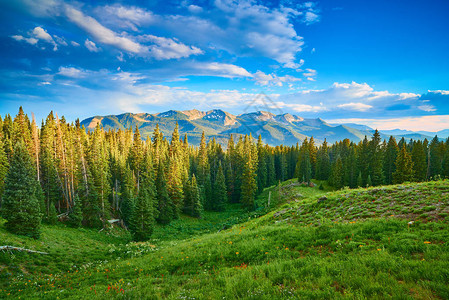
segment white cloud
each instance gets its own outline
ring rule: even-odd
[[[65,8],[65,12],[70,21],[71,21],[87,32],[96,40],[101,43],[113,46],[122,50],[133,53],[138,53],[143,52],[145,48],[141,45],[124,36],[120,36],[116,33],[100,24],[98,21],[91,17],[85,15],[80,11],[66,4]]]
[[[71,45],[76,47],[80,46],[80,44],[74,41],[71,41]]]
[[[84,44],[87,49],[91,52],[99,52],[101,49],[96,46],[96,44],[88,39],[86,39]]]
[[[438,110],[434,107],[436,106],[430,105],[421,105],[417,107],[419,108],[417,109],[423,110],[421,111],[432,112]]]
[[[372,107],[373,106],[362,103],[358,103],[350,102],[352,103],[348,103],[337,105],[337,107],[349,110],[358,111],[364,112],[372,108]]]
[[[56,74],[61,75],[66,77],[77,78],[82,78],[86,76],[87,76],[88,72],[84,70],[73,67],[61,67],[63,66],[59,67],[59,72]]]
[[[147,15],[147,22],[135,21],[129,16],[127,20],[132,21],[134,25],[149,26],[153,29],[171,32],[173,36],[178,38],[184,43],[194,45],[202,49],[212,49],[224,50],[234,55],[260,57],[268,57],[289,68],[299,68],[301,64],[297,60],[297,54],[302,50],[303,40],[295,31],[292,20],[303,13],[287,7],[269,8],[263,5],[258,5],[251,1],[240,1],[216,0],[208,10],[204,10],[200,15],[158,15],[148,11],[143,11],[138,15]],[[108,5],[105,9],[97,9],[100,18],[112,26],[116,24],[127,26],[123,23],[124,17],[117,11],[136,11],[133,7],[115,5],[112,10]],[[184,8],[199,11],[197,7],[184,4]],[[128,15],[134,16],[133,12]]]
[[[293,76],[288,75],[282,76],[278,76],[275,74],[266,74],[259,70],[254,74],[253,73],[253,78],[256,82],[258,85],[267,86],[283,86],[284,83],[289,83],[302,81],[301,79]]]
[[[199,6],[195,5],[190,5],[186,8],[188,8],[189,12],[197,14],[195,13],[201,13],[203,10],[203,8]]]
[[[45,41],[53,45],[53,49],[55,52],[58,48],[56,43],[50,34],[48,34],[46,30],[41,27],[35,27],[32,32],[32,33],[36,38],[40,40]]]
[[[182,43],[178,42],[173,39],[169,38],[159,37],[151,35],[144,35],[139,38],[139,40],[153,43],[154,44],[149,46],[149,55],[154,58],[160,60],[164,59],[168,59],[188,57],[192,55],[196,55],[203,54],[202,50],[196,47],[192,46],[188,46]]]
[[[449,90],[433,90],[435,91],[428,90],[428,93],[438,94],[445,95],[449,95]]]
[[[35,27],[33,31],[33,35],[34,34],[36,38],[47,41],[48,42],[54,42],[53,38],[41,27]]]
[[[10,37],[14,39],[17,41],[24,41],[32,45],[37,45],[39,41],[43,41],[43,42],[51,44],[53,47],[54,52],[58,49],[57,44],[53,38],[44,28],[40,27],[35,27],[32,31],[28,32],[28,37],[27,37],[20,35],[14,35]],[[63,44],[67,45],[63,39],[55,36],[62,46]],[[45,49],[44,47],[41,48]]]
[[[252,77],[252,75],[245,69],[241,67],[235,65],[229,64],[219,63],[213,62],[215,63],[200,63],[195,67],[205,73],[205,75],[210,75],[224,77],[232,78],[237,77]]]
[[[103,22],[112,26],[117,26],[121,28],[128,28],[134,31],[138,31],[138,27],[142,25],[148,25],[156,21],[156,18],[153,13],[144,9],[138,7],[130,6],[132,7],[127,7],[117,4],[113,5],[108,5],[97,9],[97,14],[101,17]],[[107,16],[113,16],[117,17],[112,20]]]
[[[380,130],[386,130],[399,129],[417,131],[430,131],[434,132],[445,129],[448,129],[449,119],[449,115],[433,115],[429,116],[424,116],[412,117],[375,119],[371,118],[359,118],[337,119],[327,120],[328,122],[333,123],[355,123],[367,125],[373,128],[376,128]]]
[[[315,23],[319,21],[320,17],[315,13],[311,11],[307,11],[305,14],[304,21],[307,25]]]
[[[21,35],[14,35],[10,37],[17,41],[24,41],[32,45],[34,45],[38,43],[38,39],[34,38],[27,38]]]

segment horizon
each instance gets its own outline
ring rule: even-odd
[[[300,115],[288,113],[282,113],[276,114],[269,111],[259,110],[237,113],[239,114],[233,114],[221,109],[217,108],[212,109],[208,110],[202,110],[195,108],[183,110],[170,109],[166,111],[162,111],[153,113],[143,112],[123,112],[118,114],[100,115],[92,115],[86,118],[81,119],[81,118],[68,119],[65,115],[61,114],[61,115],[56,111],[50,110],[46,115],[41,118],[36,118],[36,125],[40,128],[41,121],[45,121],[46,117],[52,112],[58,115],[59,118],[64,117],[68,123],[74,123],[78,119],[81,123],[89,119],[97,117],[102,117],[115,116],[127,114],[131,114],[135,115],[142,114],[159,115],[171,111],[179,112],[183,113],[189,111],[195,110],[200,112],[207,113],[215,110],[219,110],[232,115],[238,117],[242,115],[260,112],[266,112],[277,116],[286,114],[290,114],[297,117],[301,117]],[[377,120],[373,120],[373,123],[369,123],[366,119],[358,120],[360,119],[334,120],[326,120],[319,117],[312,117],[303,119],[320,119],[328,124],[337,126],[340,125],[346,125],[351,124],[368,126],[372,130],[376,130],[386,132],[390,134],[388,131],[405,131],[417,133],[419,132],[428,133],[433,133],[438,134],[439,132],[449,130],[449,126],[444,126],[440,129],[436,131],[420,129],[418,130],[405,129],[397,127],[398,128],[385,128],[374,126],[374,127],[369,124],[382,124],[382,121]],[[16,113],[5,113],[10,115],[14,119],[20,108],[19,106]],[[35,115],[34,112],[28,112],[24,109],[25,114],[30,116]],[[0,114],[0,116],[3,120],[5,115]],[[390,133],[394,135],[396,134]]]
[[[27,114],[34,112],[37,120],[44,119],[52,109],[69,121],[82,120],[93,116],[117,115],[127,112],[152,114],[173,109],[184,110],[201,107],[203,111],[218,109],[234,114],[242,114],[248,105],[264,106],[255,102],[261,95],[271,100],[270,109],[306,118],[320,118],[329,123],[355,123],[383,130],[438,131],[449,128],[449,31],[449,20],[445,14],[449,9],[449,2],[433,0],[425,4],[417,1],[408,2],[406,6],[385,1],[363,3],[353,0],[332,1],[328,0],[299,2],[285,1],[174,1],[169,3],[113,2],[20,0],[0,3],[2,22],[0,37],[2,42],[0,72],[0,115],[15,115],[21,105]]]

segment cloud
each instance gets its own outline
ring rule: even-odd
[[[96,46],[96,44],[88,39],[86,39],[84,44],[87,49],[91,52],[99,52],[101,49]]]
[[[449,90],[435,90],[433,91],[429,90],[428,93],[436,94],[445,95],[449,95]]]
[[[364,112],[372,108],[372,107],[373,106],[362,103],[355,103],[352,102],[348,103],[337,105],[337,107],[350,110]]]
[[[57,74],[62,76],[74,78],[83,78],[87,76],[88,72],[84,70],[73,67],[61,67],[63,66],[59,67],[59,71]]]
[[[56,51],[58,50],[57,44],[51,35],[43,28],[38,26],[39,27],[35,27],[32,31],[28,32],[28,37],[27,37],[20,35],[14,35],[10,37],[14,39],[17,41],[24,41],[32,45],[37,45],[39,41],[43,41],[43,42],[51,44],[53,46],[53,50]],[[58,43],[62,45],[67,45],[67,43],[62,38],[55,36],[54,36]]]
[[[10,37],[17,41],[24,41],[32,45],[33,45],[37,44],[38,40],[39,39],[33,38],[27,38],[21,35],[14,35]]]
[[[156,19],[153,13],[142,8],[137,7],[133,6],[128,7],[117,4],[97,8],[96,11],[97,13],[105,24],[109,24],[112,26],[138,31],[140,29],[138,27],[142,25],[148,25],[156,21]],[[107,16],[115,16],[112,20]]]
[[[149,46],[149,55],[154,58],[160,60],[164,59],[168,59],[188,57],[192,55],[197,55],[205,53],[200,49],[193,46],[188,46],[182,43],[178,42],[173,39],[169,38],[159,37],[151,35],[145,35],[138,38],[144,41],[153,43],[154,44]]]
[[[190,12],[195,14],[203,12],[203,8],[199,6],[195,5],[190,5],[187,7],[189,11]]]
[[[284,83],[288,83],[299,82],[303,80],[301,79],[293,76],[287,75],[283,76],[279,76],[275,74],[266,74],[259,70],[253,75],[254,82],[255,80],[258,85],[265,86],[283,86]]]
[[[48,34],[46,30],[41,27],[35,27],[33,31],[32,32],[33,34],[37,39],[45,41],[51,44],[53,44],[54,48],[52,49],[55,51],[57,51],[57,45],[56,43],[50,34]]]
[[[320,18],[317,14],[311,11],[308,11],[305,13],[304,22],[305,23],[308,25],[318,22]]]
[[[245,69],[241,67],[235,65],[229,64],[219,63],[213,62],[215,63],[200,63],[196,68],[202,72],[204,72],[204,75],[210,75],[230,78],[239,77],[252,77],[252,75]]]
[[[147,26],[155,31],[170,32],[184,43],[193,45],[202,49],[210,49],[223,50],[233,55],[257,57],[267,57],[274,60],[288,68],[299,68],[300,64],[297,60],[297,54],[302,51],[302,47],[304,43],[303,38],[296,33],[292,20],[302,15],[300,11],[282,6],[278,8],[269,7],[250,1],[215,0],[212,5],[198,15],[192,15],[192,9],[199,13],[200,9],[194,5],[183,5],[188,14],[168,14],[160,15],[144,10],[140,11],[138,15],[147,15],[144,23],[142,18],[133,19],[135,8],[126,6],[116,5],[112,9],[108,6],[97,10],[101,20],[107,20],[108,24],[118,24],[123,27],[131,27],[124,20],[131,22],[135,26]],[[128,13],[119,14],[119,11]]]
[[[75,47],[76,47],[80,46],[80,44],[74,41],[71,41],[71,45]]]
[[[138,53],[143,52],[145,48],[141,45],[124,36],[120,36],[116,33],[100,24],[98,21],[91,17],[85,15],[80,11],[66,4],[65,8],[65,12],[70,21],[74,23],[87,32],[96,40],[101,43],[108,45],[110,45],[122,50],[133,53]]]
[[[432,115],[430,116],[407,117],[397,118],[355,118],[337,119],[327,120],[328,122],[333,123],[355,123],[367,125],[373,128],[376,128],[380,130],[385,130],[400,129],[416,131],[429,131],[434,132],[445,129],[449,129],[449,115]]]
[[[419,108],[418,109],[428,112],[432,112],[438,110],[434,107],[436,106],[430,105],[421,105],[417,107]]]

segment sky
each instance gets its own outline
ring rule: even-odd
[[[449,128],[449,1],[384,1],[337,0],[307,1],[232,1],[226,0],[200,1],[116,1],[0,0],[0,115],[16,115],[20,105],[28,113],[34,112],[39,122],[52,110],[72,121],[96,115],[145,112],[154,113],[170,110],[197,109],[201,110],[220,109],[236,114],[261,110],[293,114],[306,118],[321,118],[330,122],[366,124],[380,129],[399,129],[436,131]]]

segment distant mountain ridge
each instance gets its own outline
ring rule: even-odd
[[[219,109],[204,111],[194,109],[183,111],[171,110],[164,112],[152,114],[144,113],[126,113],[118,115],[96,116],[84,120],[80,123],[88,130],[92,130],[99,124],[106,130],[112,129],[121,130],[138,127],[143,137],[151,136],[157,124],[164,135],[170,138],[177,122],[181,136],[186,134],[190,144],[198,145],[203,131],[207,138],[216,138],[219,143],[225,144],[231,134],[251,134],[256,138],[261,134],[263,142],[273,145],[293,145],[313,136],[319,144],[325,139],[330,143],[346,139],[357,142],[366,136],[370,137],[375,130],[367,126],[356,124],[330,124],[320,118],[308,119],[287,113],[276,115],[270,112],[260,111],[234,115]],[[404,134],[392,134],[399,138],[403,137],[417,139],[432,138],[432,136],[413,132],[404,132]],[[390,134],[381,132],[382,138],[388,138]]]

